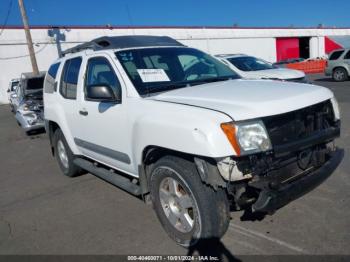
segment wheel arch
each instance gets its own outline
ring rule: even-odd
[[[57,129],[61,129],[59,125],[55,122],[50,120],[47,120],[45,124],[47,133],[48,133],[50,142],[51,152],[54,157],[55,153],[53,142],[53,138],[54,134]]]
[[[348,74],[348,78],[350,75],[350,69],[349,69],[344,65],[338,65],[333,68],[332,73],[334,73],[336,69],[344,69]]]
[[[171,156],[178,157],[191,162],[195,165],[198,172],[198,174],[203,182],[211,186],[215,189],[218,189],[218,187],[226,187],[226,183],[220,174],[218,169],[216,165],[216,160],[213,158],[194,155],[178,151],[171,149],[153,145],[149,145],[143,149],[142,154],[142,161],[139,167],[139,175],[141,190],[144,195],[149,193],[149,183],[150,175],[152,170],[152,166],[160,159],[165,156]]]

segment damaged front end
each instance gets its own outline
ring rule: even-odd
[[[340,163],[345,152],[335,146],[334,141],[340,134],[340,120],[336,117],[330,100],[309,107],[284,114],[267,117],[262,119],[271,140],[272,150],[239,157],[228,157],[217,161],[217,167],[221,175],[227,182],[227,191],[232,195],[237,208],[242,209],[248,207],[255,212],[265,212],[270,213],[312,190],[330,176]]]
[[[39,129],[44,128],[44,118],[43,105],[42,100],[27,99],[22,102],[17,111],[15,116],[18,122],[23,129],[27,132]]]

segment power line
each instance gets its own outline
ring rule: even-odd
[[[9,6],[7,12],[2,28],[0,32],[0,37],[5,29],[5,25],[6,26],[12,9],[13,0],[11,0],[9,4]]]
[[[10,57],[0,57],[0,60],[8,60],[22,58],[31,56],[28,53],[27,55],[23,55]],[[46,44],[36,51],[35,50],[35,54],[37,54],[44,50],[48,45],[48,43],[46,43]]]

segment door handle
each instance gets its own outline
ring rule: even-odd
[[[79,114],[84,115],[82,116],[87,116],[88,115],[88,111],[84,110],[79,110]]]

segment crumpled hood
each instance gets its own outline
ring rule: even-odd
[[[258,71],[244,72],[244,76],[247,78],[251,77],[252,78],[261,78],[282,79],[286,80],[287,79],[292,79],[305,77],[305,73],[301,71],[292,69],[280,68],[275,68],[277,69],[260,70]]]
[[[193,86],[166,92],[147,98],[149,99],[177,103],[206,108],[222,112],[228,115],[236,121],[256,118],[285,113],[312,105],[324,101],[333,97],[333,93],[328,89],[323,87],[312,85],[287,82],[264,80],[228,80],[230,81],[219,82]]]

